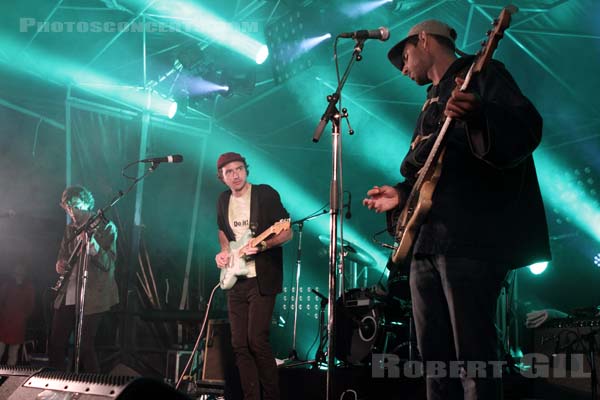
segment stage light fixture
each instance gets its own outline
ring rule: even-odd
[[[243,21],[242,22],[230,21],[216,14],[198,2],[192,2],[188,0],[169,0],[171,1],[153,2],[149,8],[160,14],[162,18],[167,18],[185,22],[188,32],[209,38],[214,42],[235,52],[258,64],[262,64],[269,56],[269,52],[265,44],[254,38],[258,26],[252,23]]]
[[[305,21],[309,21],[315,18],[308,15],[307,12],[295,11],[289,15],[281,18],[265,28],[265,35],[267,43],[271,53],[271,62],[274,80],[276,84],[280,84],[312,66],[314,62],[310,50],[332,37],[330,33],[323,34],[307,37],[307,32],[311,30],[305,25]]]
[[[529,269],[531,273],[535,275],[539,275],[543,273],[547,268],[548,264],[548,262],[539,262],[528,266]]]

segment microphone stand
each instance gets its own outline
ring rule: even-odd
[[[325,307],[328,303],[328,299],[320,293],[315,289],[310,290],[321,299],[320,303],[319,324],[319,343],[318,348],[315,354],[315,359],[312,368],[314,370],[318,369],[321,362],[324,362],[325,356],[324,350],[325,344],[326,339],[323,333],[324,321],[324,313]]]
[[[135,185],[158,167],[159,163],[153,161],[151,166],[145,174],[138,178],[133,178],[134,182],[131,185],[125,192],[119,191],[117,195],[104,207],[99,210],[92,216],[80,227],[75,232],[66,242],[68,244],[81,234],[83,234],[82,242],[84,246],[83,260],[79,267],[80,269],[77,279],[82,279],[77,285],[80,285],[77,311],[75,344],[74,367],[74,372],[79,374],[79,367],[81,352],[81,344],[84,320],[85,295],[87,287],[88,270],[91,241],[96,230],[101,222],[108,223],[108,220],[104,214],[126,195],[130,192]],[[123,170],[136,163],[141,161],[136,161],[123,168]]]
[[[335,399],[334,384],[335,356],[335,337],[334,333],[335,325],[336,292],[337,240],[339,209],[339,196],[342,189],[339,183],[338,171],[340,147],[340,118],[347,118],[347,113],[341,114],[337,107],[343,87],[355,62],[362,59],[361,53],[364,45],[365,39],[357,39],[354,51],[350,61],[341,79],[335,92],[327,97],[328,105],[313,135],[313,142],[318,142],[328,122],[332,122],[332,155],[330,193],[330,234],[329,257],[329,289],[328,296],[330,300],[328,306],[328,319],[327,384],[326,400],[331,400]]]
[[[291,360],[299,360],[296,348],[297,323],[298,309],[298,301],[299,285],[301,270],[301,257],[302,241],[302,237],[304,222],[306,222],[325,214],[327,211],[322,209],[322,212],[318,214],[313,214],[306,217],[302,219],[292,222],[292,225],[298,225],[298,236],[297,259],[296,266],[297,264],[296,277],[295,295],[294,308],[294,317],[293,332],[292,349],[289,358]]]

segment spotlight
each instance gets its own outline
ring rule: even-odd
[[[167,115],[169,119],[171,119],[175,116],[177,112],[178,106],[177,102],[174,101],[170,104]]]
[[[187,113],[187,111],[189,103],[189,94],[185,88],[182,88],[177,91],[176,95],[174,95],[173,99],[174,101],[177,105],[176,115],[185,116]]]
[[[595,266],[600,268],[600,253],[599,253],[594,256],[594,264]]]
[[[260,65],[264,63],[264,61],[268,58],[269,54],[269,51],[267,46],[266,45],[262,45],[259,49],[256,55],[255,60],[256,64]]]
[[[529,266],[528,267],[531,273],[535,275],[539,275],[543,273],[547,268],[548,264],[548,262],[538,262],[540,263],[536,263]]]
[[[178,59],[183,66],[185,75],[185,89],[189,95],[191,104],[195,104],[204,99],[214,98],[215,96],[230,97],[234,95],[249,95],[253,92],[256,82],[256,64],[249,61],[226,49],[209,47],[201,50],[197,45],[179,52]],[[264,50],[268,55],[268,50],[265,45]],[[261,56],[263,62],[265,54]]]

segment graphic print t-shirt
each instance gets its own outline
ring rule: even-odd
[[[235,236],[236,242],[240,239],[250,227],[250,212],[251,194],[252,186],[249,184],[249,188],[244,195],[237,197],[231,195],[229,203],[228,216],[229,222]],[[255,260],[245,262],[249,272],[247,278],[256,277]]]

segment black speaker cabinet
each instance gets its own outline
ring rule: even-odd
[[[349,364],[358,365],[369,362],[374,348],[382,334],[382,324],[383,320],[380,308],[376,306],[376,302],[365,289],[351,289],[345,293],[345,303],[340,296],[336,302],[336,341],[335,354],[337,358]]]
[[[92,400],[111,399],[126,400],[151,398],[181,400],[190,400],[187,396],[177,391],[173,388],[159,381],[149,378],[105,375],[97,374],[81,374],[65,373],[46,370],[17,370],[0,367],[0,400],[28,400],[35,399],[43,392],[73,393],[78,400]]]
[[[535,379],[534,384],[534,393],[545,399],[589,399],[591,394],[591,362],[590,345],[595,351],[594,361],[595,359],[596,368],[600,368],[600,319],[580,319],[569,318],[552,320],[533,331],[534,353],[544,355],[549,367],[549,376]],[[600,393],[600,386],[597,385],[597,392]]]

